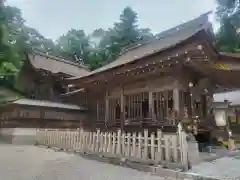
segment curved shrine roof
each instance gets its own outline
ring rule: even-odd
[[[138,45],[133,48],[131,48],[117,59],[114,61],[106,65],[91,72],[87,75],[86,76],[88,76],[109,70],[120,66],[125,64],[134,62],[135,61],[151,55],[162,51],[175,46],[180,43],[190,38],[202,30],[208,29],[211,28],[211,24],[209,23],[208,18],[209,13],[205,13],[197,18],[180,25],[163,32],[156,35],[156,39],[151,41],[147,43],[141,44]],[[78,76],[80,77],[73,77],[67,79],[69,80],[75,80],[80,79],[85,76]]]
[[[47,53],[38,52],[34,52],[30,54],[27,54],[29,60],[31,64],[35,69],[39,69],[49,71],[54,74],[59,74],[57,73],[65,74],[71,77],[80,77],[88,75],[90,72],[86,66],[73,62],[69,60],[63,59],[63,58],[50,55],[45,54]]]

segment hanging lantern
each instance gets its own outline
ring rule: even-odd
[[[226,126],[227,122],[226,111],[223,109],[215,109],[214,114],[214,118],[217,126],[220,127]]]

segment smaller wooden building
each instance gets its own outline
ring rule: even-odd
[[[1,117],[0,121],[1,125],[1,128],[21,128],[19,127],[28,128],[79,128],[84,121],[87,121],[87,109],[83,108],[76,105],[64,104],[48,101],[39,100],[23,99],[19,99],[12,102],[6,104],[1,107]]]
[[[63,104],[61,102],[61,94],[74,90],[75,86],[66,86],[61,82],[65,78],[88,75],[89,71],[87,67],[78,63],[58,57],[50,55],[47,53],[33,51],[26,53],[26,59],[22,68],[16,81],[15,88],[22,92],[21,96],[14,96],[10,102],[9,101],[1,106],[1,118],[0,120],[2,128],[14,128],[18,127],[29,128],[78,128],[81,126],[81,122],[87,120],[87,109],[80,105],[70,105],[73,103]]]
[[[64,85],[61,81],[65,78],[83,76],[88,75],[89,71],[87,67],[78,63],[59,57],[50,55],[46,53],[35,51],[31,51],[33,52],[26,53],[26,61],[25,61],[22,69],[19,74],[18,78],[16,82],[16,88],[26,93],[26,97],[32,99],[42,100],[57,101],[61,101],[60,95],[69,91],[69,90],[73,91],[75,87],[69,86]]]

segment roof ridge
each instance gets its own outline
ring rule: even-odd
[[[68,64],[79,67],[83,68],[87,70],[89,70],[87,66],[81,64],[77,64],[79,63],[72,61],[74,60],[67,59],[63,57],[49,54],[46,53],[48,52],[42,52],[38,50],[34,50],[30,53],[33,54],[34,54],[46,57],[47,58],[54,59],[54,60],[62,62]]]
[[[213,12],[210,11],[200,15],[199,16],[184,23],[180,24],[176,26],[161,32],[154,35],[155,38],[148,40],[143,41],[143,40],[138,41],[131,45],[124,48],[123,49],[121,52],[121,56],[130,51],[153,42],[157,40],[163,39],[167,37],[173,33],[174,33],[179,30],[183,30],[184,29],[189,28],[189,24],[191,28],[192,25],[193,27],[192,23],[200,19],[201,18],[208,18],[208,15]]]
[[[194,25],[192,23],[204,18],[206,18],[207,22],[208,20],[208,15],[212,13],[210,10],[209,12],[205,12],[207,13],[202,14],[195,18],[184,23],[183,23],[171,28],[156,34],[155,36],[158,37],[158,40],[163,38],[167,38],[165,37],[168,36],[177,31],[180,30],[186,29]]]

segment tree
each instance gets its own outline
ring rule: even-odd
[[[114,29],[117,34],[117,36],[115,40],[121,45],[119,46],[125,47],[135,43],[140,40],[140,33],[139,33],[137,21],[138,21],[137,17],[137,13],[134,11],[133,11],[131,7],[125,7],[120,17],[120,22],[116,23],[115,22]]]
[[[76,61],[80,61],[78,62],[81,63],[80,60],[83,60],[87,62],[87,58],[90,51],[89,47],[90,45],[89,39],[88,36],[86,36],[85,32],[82,30],[71,29],[66,33],[67,34],[62,36],[57,40],[57,44],[58,54],[64,57],[67,57]]]
[[[236,27],[232,24],[231,19],[227,18],[225,19],[223,19],[221,23],[221,26],[218,31],[216,35],[217,45],[220,51],[227,52],[234,52],[238,51],[240,40],[239,36],[237,33]]]
[[[240,45],[240,39],[238,31],[240,27],[240,7],[239,0],[217,0],[218,5],[216,15],[217,15],[217,19],[220,23],[220,27],[219,30],[216,35],[217,43],[217,45],[220,51],[232,52],[236,52],[239,51]]]
[[[148,28],[139,28],[137,23],[138,19],[137,17],[137,13],[130,8],[132,7],[125,7],[120,16],[120,21],[114,24],[113,28],[109,28],[108,30],[98,29],[93,32],[92,36],[98,39],[98,46],[96,47],[98,50],[97,54],[102,57],[101,58],[99,57],[100,63],[96,63],[98,65],[93,67],[101,66],[111,62],[118,58],[123,49],[132,45],[140,41],[147,41],[153,38],[153,34],[152,34],[150,29]]]
[[[120,16],[119,22],[113,24],[113,27],[106,30],[101,28],[97,29],[92,33],[88,35],[81,29],[71,29],[65,34],[59,37],[57,41],[55,42],[42,36],[36,29],[26,26],[20,10],[18,8],[9,6],[2,6],[2,10],[0,12],[0,17],[4,17],[4,25],[0,30],[1,41],[4,41],[5,46],[1,49],[5,57],[0,60],[8,64],[8,68],[18,71],[21,67],[25,58],[24,53],[26,48],[30,47],[44,52],[48,52],[54,55],[62,56],[78,63],[84,63],[89,65],[91,70],[93,70],[113,61],[118,58],[121,52],[124,48],[141,41],[147,41],[154,37],[149,28],[139,28],[137,21],[137,13],[129,7],[124,8]],[[2,67],[0,64],[0,71],[3,71]]]
[[[16,54],[14,46],[15,41],[12,41],[10,32],[11,33],[15,32],[13,31],[15,30],[11,29],[11,25],[8,20],[9,15],[6,7],[2,1],[0,4],[1,5],[0,8],[0,70],[1,78],[5,78],[8,74],[11,74],[17,72],[17,67],[19,64],[16,58],[17,57]]]

